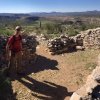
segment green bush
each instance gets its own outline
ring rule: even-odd
[[[68,27],[67,28],[67,29],[66,33],[70,36],[74,36],[80,33],[78,31],[74,26],[70,26]]]
[[[5,29],[7,28],[4,29],[0,29],[0,34],[3,35],[9,36],[9,35],[13,34],[14,31],[13,30]]]
[[[62,30],[62,28],[60,24],[54,23],[47,23],[42,26],[43,30],[46,30],[47,32],[47,34],[57,34],[61,32]]]
[[[85,69],[91,70],[95,69],[97,65],[96,62],[88,62],[90,63],[86,63],[85,67],[87,68]]]

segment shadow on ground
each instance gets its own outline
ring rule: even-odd
[[[14,94],[12,88],[10,79],[5,76],[4,73],[3,74],[0,70],[0,100],[16,100],[16,94]]]
[[[27,75],[32,74],[30,73],[35,73],[46,70],[50,69],[53,70],[58,70],[57,66],[58,64],[59,63],[55,60],[50,59],[42,56],[41,55],[37,55],[37,58],[35,62],[33,63],[28,63],[30,64],[25,66],[26,74]],[[34,60],[34,59],[33,58],[33,60]]]
[[[92,95],[92,99],[95,100],[100,100],[100,85],[99,85],[95,88],[94,89]]]
[[[36,62],[25,66],[26,74],[25,76],[20,76],[19,78],[19,76],[13,79],[20,81],[18,82],[20,82],[25,86],[31,90],[33,92],[30,92],[32,95],[40,100],[40,99],[45,100],[65,100],[63,99],[67,96],[71,96],[73,94],[70,92],[68,92],[66,87],[61,86],[54,83],[48,82],[46,81],[42,82],[35,80],[32,78],[28,76],[28,75],[32,73],[36,73],[42,71],[51,69],[49,70],[58,70],[57,66],[58,64],[59,63],[55,60],[49,59],[45,57],[38,55],[37,58]],[[37,95],[37,94],[41,94],[42,95]]]
[[[26,81],[19,78],[18,81],[20,82],[27,87],[32,91],[35,92],[35,95],[33,92],[32,95],[39,99],[46,100],[64,100],[66,96],[71,96],[72,94],[72,92],[68,92],[67,90],[68,89],[62,86],[58,85],[54,84],[56,83],[47,82],[49,81],[40,82],[35,80],[28,76],[24,77],[25,79],[29,81],[30,82],[26,82]],[[36,93],[40,94],[44,95],[42,96],[40,96],[36,94]]]

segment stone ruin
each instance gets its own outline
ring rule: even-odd
[[[85,85],[72,94],[71,98],[69,99],[72,100],[100,100],[100,54],[98,57],[98,64],[96,68],[95,68],[91,74],[91,75],[88,76],[87,80]]]
[[[37,42],[36,37],[37,36],[29,35],[24,35],[23,34],[22,39],[23,50],[28,50],[31,54],[36,52],[36,48],[39,43]]]
[[[61,35],[60,37],[49,40],[47,45],[48,49],[51,54],[56,54],[63,53],[63,52],[75,50],[76,44],[73,38],[71,38],[65,35]]]
[[[80,32],[80,34],[76,35],[74,38],[77,44],[81,46],[84,46],[85,49],[95,49],[93,48],[98,49],[100,48],[100,28],[95,28],[97,29],[89,29],[85,31]]]
[[[36,36],[32,35],[25,35],[21,36],[23,37],[22,41],[23,51],[22,60],[23,58],[22,65],[24,66],[30,63],[34,63],[34,61],[36,54],[36,48],[38,44],[39,46],[39,43],[36,38],[38,38]]]
[[[71,52],[71,50],[77,50],[92,49],[99,49],[100,47],[100,28],[95,28],[97,29],[91,29],[84,31],[80,32],[80,34],[75,35],[77,36],[69,37],[65,35],[61,35],[60,37],[49,40],[47,45],[48,49],[51,54],[56,54],[65,52],[69,52],[67,51]]]
[[[23,51],[23,56],[22,57],[24,61],[23,63],[26,63],[24,62],[32,59],[32,56],[33,58],[36,52],[36,48],[39,43],[37,42],[36,37],[37,36],[29,35],[24,35],[26,34],[22,35],[22,39]],[[5,36],[1,35],[0,38],[0,70],[1,70],[8,67],[8,63],[10,63],[6,61],[6,54],[5,56],[6,52],[6,49],[5,48],[7,41],[9,37],[7,36]]]
[[[6,43],[8,39],[8,37],[2,35],[1,37],[0,35],[0,69],[7,67],[7,63],[8,64],[6,60],[5,61],[5,56],[6,50],[5,49]]]

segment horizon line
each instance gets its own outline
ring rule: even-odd
[[[99,12],[100,10],[87,10],[83,11],[63,11],[65,12],[61,11],[45,11],[47,12],[43,11],[31,12],[0,12],[0,14],[23,14],[36,13],[72,13],[77,12],[75,13],[80,12],[88,12],[95,11]]]

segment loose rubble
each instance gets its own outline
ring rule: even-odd
[[[22,41],[23,49],[23,57],[22,55],[23,59],[22,66],[23,64],[23,66],[28,64],[29,63],[34,63],[34,61],[36,54],[36,48],[38,44],[39,46],[39,43],[36,38],[36,36],[32,35],[25,35],[21,36],[23,37]]]
[[[5,55],[6,51],[5,47],[8,39],[8,37],[1,35],[0,38],[0,69],[7,67],[8,62],[5,60]]]
[[[36,48],[38,44],[37,39],[36,41],[36,36],[32,36],[24,35],[21,37],[23,37],[22,41],[23,49],[26,49],[30,51],[30,53],[35,53],[36,52]]]
[[[79,32],[81,33],[77,35],[73,38],[76,40],[77,45],[84,46],[85,49],[95,49],[93,48],[98,49],[100,48],[100,28],[95,28],[97,29],[89,29],[85,31]]]
[[[50,53],[52,54],[56,54],[65,52],[70,51],[71,53],[71,50],[78,50],[93,49],[99,49],[100,47],[100,28],[95,28],[97,29],[89,29],[85,31],[80,32],[80,34],[75,35],[77,36],[69,37],[65,35],[61,35],[60,37],[49,40],[48,43],[47,47],[48,47]]]
[[[51,54],[57,54],[69,51],[75,50],[76,48],[76,44],[74,40],[74,39],[64,35],[61,35],[60,37],[49,40],[47,46],[49,50],[50,53],[51,51]]]

